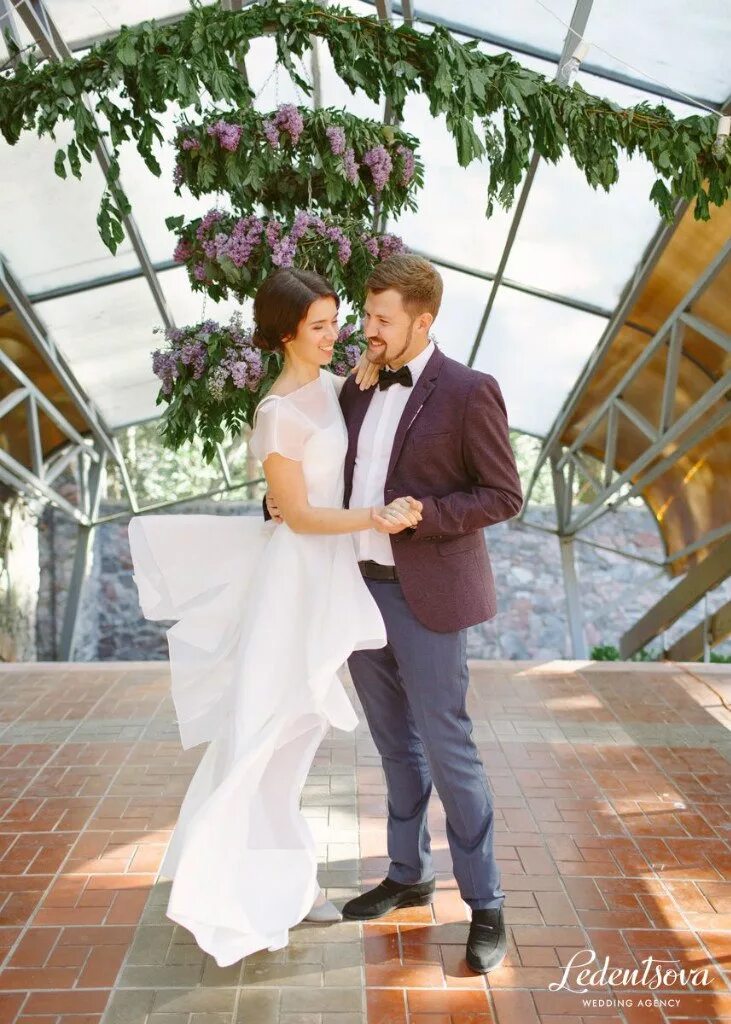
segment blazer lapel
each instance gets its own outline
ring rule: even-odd
[[[418,415],[435,386],[444,358],[439,349],[435,349],[413,388],[398,424],[395,435],[387,472],[387,479],[391,475],[399,457],[409,429]]]
[[[367,411],[376,389],[371,388],[364,392],[359,389],[354,383],[350,385],[350,379],[342,389],[340,400],[346,422],[348,437],[348,447],[345,460],[344,471],[344,502],[346,507],[349,505],[359,434]],[[346,387],[349,388],[350,393],[345,395]]]

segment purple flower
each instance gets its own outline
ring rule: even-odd
[[[354,185],[358,180],[358,173],[360,165],[356,162],[354,149],[348,147],[343,156],[343,164],[346,176],[349,181]]]
[[[305,234],[311,223],[311,217],[306,211],[297,211],[291,232],[291,236],[296,242]]]
[[[196,150],[200,150],[200,142],[192,136],[185,136],[182,141],[182,149],[185,151]]]
[[[265,231],[266,241],[270,248],[272,248],[281,235],[281,224],[277,221],[272,219],[268,221]]]
[[[206,352],[202,344],[189,342],[183,346],[180,352],[180,360],[184,365],[193,367],[193,379],[199,379],[202,375],[205,369],[207,359]]]
[[[363,156],[362,161],[370,169],[377,192],[381,192],[385,186],[390,176],[392,169],[392,161],[390,155],[383,145],[379,145],[367,151]]]
[[[184,179],[183,169],[182,165],[178,162],[176,162],[173,173],[173,181],[174,185],[178,186],[182,184]]]
[[[248,262],[253,252],[260,243],[264,226],[262,220],[254,215],[251,215],[238,220],[234,226],[230,236],[220,252],[221,257],[226,256],[239,268]]]
[[[361,350],[359,345],[355,344],[345,345],[344,353],[347,363],[351,368],[357,365],[361,356]]]
[[[345,152],[346,140],[344,129],[337,126],[331,126],[326,129],[326,135],[330,145],[331,152],[335,155],[341,155]]]
[[[272,248],[272,261],[276,266],[285,267],[292,267],[297,248],[297,243],[290,235],[285,234],[278,240]]]
[[[355,332],[356,328],[353,323],[345,323],[339,332],[337,341],[341,343],[345,341]]]
[[[350,240],[343,235],[338,241],[338,258],[341,264],[344,265],[348,262],[351,256],[352,248]]]
[[[270,120],[264,120],[263,127],[264,135],[272,148],[278,148],[280,139],[279,132],[275,123]]]
[[[177,358],[175,353],[157,350],[152,353],[152,365],[153,373],[160,378],[162,385],[162,390],[164,394],[170,394],[173,388],[173,385],[178,376],[178,371]]]
[[[386,234],[379,237],[379,255],[381,260],[385,260],[392,255],[406,251],[406,247],[402,239],[392,234]]]
[[[396,152],[402,159],[403,166],[401,180],[401,185],[407,186],[413,177],[415,169],[414,153],[411,149],[399,144],[396,148]]]
[[[197,281],[202,282],[206,280],[205,268],[203,264],[199,263],[194,266],[194,275]]]
[[[193,252],[193,248],[187,240],[181,239],[176,246],[173,255],[174,261],[178,263],[185,263],[191,256]]]
[[[221,147],[229,151],[235,151],[239,144],[242,133],[242,128],[238,125],[221,120],[207,127],[208,134],[217,138]]]
[[[223,219],[223,212],[214,208],[207,212],[201,221],[196,231],[196,236],[201,242],[208,231],[214,224]]]
[[[285,132],[290,135],[293,146],[297,144],[304,129],[304,122],[302,116],[296,106],[292,104],[283,104],[277,110],[274,121],[276,128],[281,132]]]
[[[338,360],[331,363],[330,368],[337,376],[346,377],[350,371],[350,367],[344,362]]]
[[[376,238],[367,234],[363,234],[360,239],[366,249],[374,259],[378,259],[378,242]]]

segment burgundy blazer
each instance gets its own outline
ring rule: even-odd
[[[435,349],[413,388],[395,434],[385,487],[385,503],[407,494],[423,501],[423,519],[416,528],[391,536],[395,564],[407,603],[418,620],[436,632],[451,632],[491,619],[497,613],[493,575],[482,532],[483,528],[512,518],[521,510],[523,499],[521,485],[509,439],[507,416],[501,390],[495,378],[459,363]],[[360,391],[351,375],[341,390],[340,402],[348,429],[349,443],[345,464],[345,506],[349,506],[359,433],[374,390]]]

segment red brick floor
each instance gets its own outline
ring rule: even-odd
[[[410,909],[364,926],[368,1024],[572,1024],[617,1021],[639,1024],[684,1020],[715,1021],[731,1017],[731,737],[731,672],[700,666],[583,666],[557,662],[550,666],[504,664],[473,665],[471,705],[481,752],[494,791],[497,816],[496,843],[506,897],[508,957],[502,966],[484,978],[472,974],[462,956],[468,916],[452,879],[442,808],[435,800],[431,808],[431,830],[439,876],[434,907]],[[360,834],[366,882],[380,880],[385,870],[385,790],[374,758],[362,751],[359,772]],[[594,972],[608,959],[607,969],[645,967],[644,959],[672,961],[659,969],[686,967],[686,979],[652,990],[635,983],[595,984],[585,994],[548,988],[559,983],[573,955],[585,962],[595,953]],[[567,983],[578,990],[575,971]]]
[[[166,666],[19,666],[0,669],[0,1024],[101,1024],[156,1024],[366,1024],[360,1003],[364,982],[368,1024],[536,1024],[708,1022],[731,1018],[731,677],[722,667],[623,665],[553,662],[474,664],[470,697],[476,735],[495,796],[497,849],[505,887],[509,950],[505,964],[485,978],[470,973],[463,960],[467,918],[452,877],[441,805],[435,797],[430,811],[439,889],[434,907],[409,910],[364,926],[362,948],[354,925],[334,926],[324,935],[298,931],[290,950],[260,956],[237,975],[195,965],[195,949],[179,946],[177,959],[165,959],[168,924],[148,901],[179,804],[201,751],[181,752],[172,720]],[[355,745],[318,755],[314,792],[348,819],[348,774],[324,775],[356,763],[362,886],[380,880],[386,871],[384,781],[369,735],[361,726]],[[649,955],[687,972],[707,970],[707,984],[689,985],[687,977],[656,991],[628,983],[597,983],[584,995],[548,987],[559,983],[572,956],[587,951],[609,970],[637,968]],[[333,842],[331,874],[343,876],[336,894],[347,895],[348,839]],[[162,935],[163,956],[152,948]]]

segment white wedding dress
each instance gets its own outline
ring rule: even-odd
[[[306,916],[319,892],[315,842],[299,807],[301,791],[314,755],[329,725],[354,730],[357,716],[337,674],[352,650],[385,646],[385,623],[358,570],[353,535],[306,535],[258,517],[198,515],[149,515],[131,519],[129,533],[135,579],[146,618],[179,620],[168,632],[173,697],[183,748],[209,742],[190,784],[160,872],[173,880],[166,916],[192,932],[199,946],[225,967],[258,950],[280,948],[288,943],[288,930]],[[347,435],[337,396],[342,380],[323,370],[317,379],[286,396],[265,396],[256,413],[249,449],[261,461],[273,450],[302,463],[310,505],[341,508]]]

